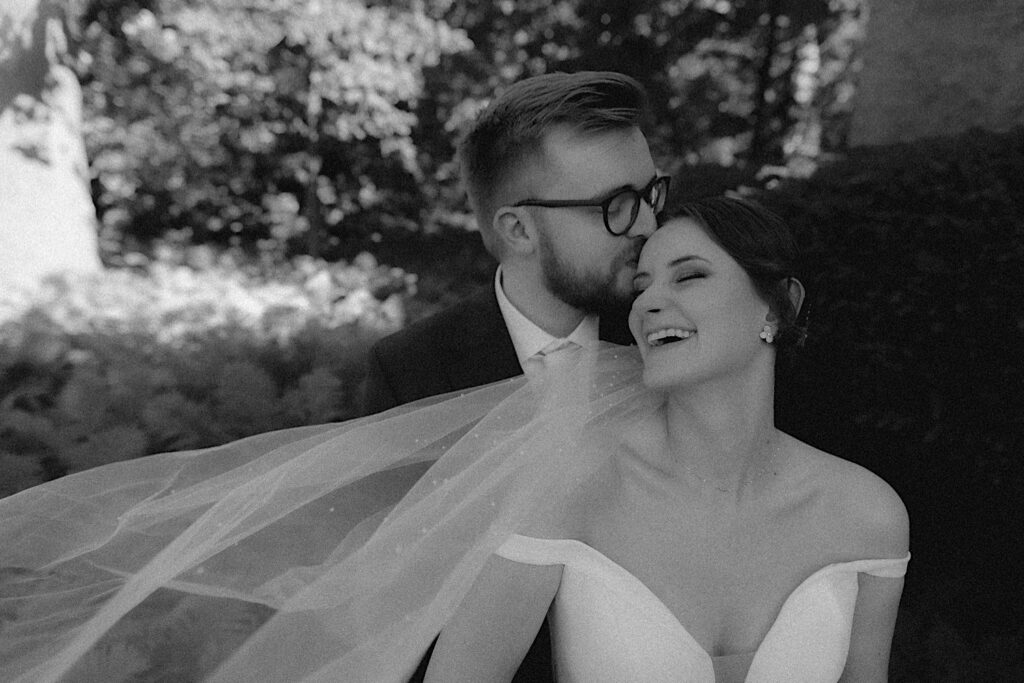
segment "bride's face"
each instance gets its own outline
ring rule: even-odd
[[[651,387],[666,388],[694,384],[731,373],[740,373],[772,352],[759,335],[769,315],[769,306],[756,290],[752,280],[739,264],[691,218],[677,218],[669,221],[649,238],[640,255],[633,288],[637,295],[630,314],[630,328],[637,341],[644,363],[644,383]]]

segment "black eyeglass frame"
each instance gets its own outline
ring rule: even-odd
[[[671,178],[664,175],[656,175],[641,191],[634,188],[625,188],[614,191],[603,200],[539,200],[529,199],[514,203],[512,207],[534,206],[544,208],[570,208],[601,207],[604,224],[607,231],[614,236],[620,236],[626,234],[634,225],[639,214],[641,200],[646,202],[656,214],[663,209],[668,192]],[[623,194],[632,194],[635,200],[629,220],[625,228],[618,232],[613,230],[609,221],[609,210],[612,203]],[[653,194],[658,185],[661,187],[657,202],[660,206],[655,206]]]

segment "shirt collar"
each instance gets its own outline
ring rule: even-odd
[[[520,365],[525,367],[525,361],[556,340],[561,339],[550,334],[531,321],[508,299],[503,290],[500,265],[495,274],[494,286],[499,307],[512,340]],[[565,339],[572,341],[584,348],[595,348],[599,343],[599,320],[597,315],[588,315],[580,323]]]

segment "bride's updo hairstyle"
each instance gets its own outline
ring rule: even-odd
[[[789,228],[782,218],[755,202],[734,197],[710,197],[676,204],[667,208],[660,217],[661,225],[673,218],[689,217],[702,227],[708,235],[736,261],[751,278],[756,289],[768,304],[777,318],[778,329],[774,342],[783,350],[803,345],[806,337],[806,313],[802,317],[790,298],[788,287],[790,278],[797,278],[797,265],[798,253],[795,241]]]

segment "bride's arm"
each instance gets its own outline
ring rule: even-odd
[[[859,588],[852,628],[849,653],[840,683],[886,683],[888,679],[888,669],[892,639],[901,595],[904,582],[903,578],[891,578],[859,574]]]
[[[904,583],[903,577],[878,576],[862,573],[858,577],[858,593],[854,611],[849,652],[840,683],[887,683],[888,672],[892,640]],[[872,477],[857,496],[859,510],[852,517],[867,539],[867,557],[900,558],[907,556],[909,545],[909,522],[906,509],[899,497],[886,483]]]
[[[425,683],[472,681],[511,681],[539,630],[560,583],[562,567],[558,565],[539,566],[520,563],[494,555],[490,558],[467,595],[440,634],[426,674]]]

